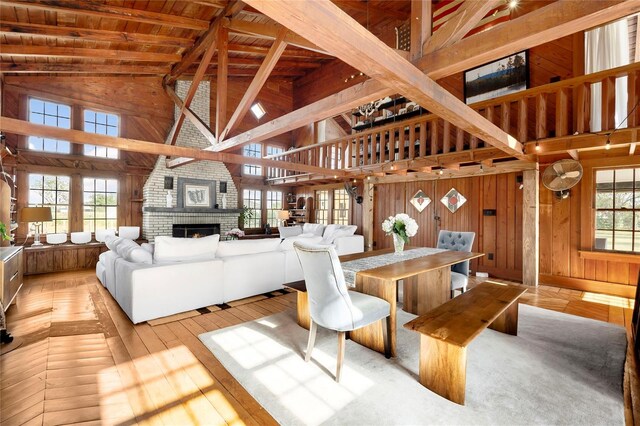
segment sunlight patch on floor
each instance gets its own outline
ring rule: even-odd
[[[594,303],[623,308],[632,309],[634,308],[634,302],[633,300],[622,297],[593,293],[585,292],[583,296],[582,295],[582,300]]]
[[[313,410],[319,424],[331,418],[344,407],[375,385],[369,378],[348,366],[351,361],[357,364],[357,360],[344,359],[341,383],[333,381],[336,365],[336,353],[329,354],[317,348],[314,349],[311,361],[307,364],[303,358],[303,353],[291,353],[291,349],[275,341],[258,331],[245,327],[237,327],[227,332],[219,332],[209,337],[225,351],[242,367],[253,372],[255,379],[271,392],[277,400],[299,419],[304,419],[309,410]],[[260,324],[272,328],[277,327],[273,324]],[[327,376],[332,379],[327,385]]]

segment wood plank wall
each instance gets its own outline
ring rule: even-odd
[[[419,226],[418,234],[410,240],[410,245],[436,247],[438,232],[442,229],[457,231],[469,231],[477,233],[472,250],[484,252],[486,256],[472,263],[472,270],[489,272],[493,276],[500,278],[522,280],[522,193],[517,182],[517,173],[455,179],[446,179],[427,181],[413,181],[389,184],[378,184],[374,186],[374,248],[392,247],[392,239],[382,231],[381,224],[387,217],[398,213],[405,212],[415,219]],[[452,188],[457,189],[468,201],[453,214],[439,200]],[[409,202],[417,190],[422,190],[432,201],[420,214]],[[496,216],[482,216],[483,209],[495,210]]]
[[[597,168],[624,167],[640,167],[640,158],[625,156],[586,160],[581,160],[584,172],[581,183],[571,189],[570,198],[560,200],[540,183],[540,270],[541,282],[574,288],[592,290],[633,297],[640,270],[640,264],[618,261],[586,259],[580,257],[579,250],[591,251],[593,246],[593,214],[594,173]]]
[[[18,77],[6,77],[2,99],[4,114],[12,118],[27,119],[28,97],[34,97],[72,105],[72,128],[82,129],[82,109],[87,108],[119,114],[121,122],[121,136],[125,137],[162,143],[173,122],[173,104],[163,91],[160,77],[56,77],[22,76]],[[27,176],[29,172],[70,175],[74,179],[79,179],[83,176],[114,178],[119,179],[119,206],[118,217],[120,225],[142,226],[142,187],[155,163],[157,156],[122,151],[118,160],[97,159],[82,156],[82,146],[72,146],[72,155],[42,154],[22,151],[13,167],[17,170],[18,192],[18,208],[25,207],[28,203]],[[12,135],[7,135],[7,143],[13,150],[25,148],[26,139]],[[82,218],[77,211],[71,218],[70,231],[82,231]],[[26,231],[22,226],[18,231],[18,237],[23,238]]]

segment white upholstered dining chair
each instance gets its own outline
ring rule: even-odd
[[[386,301],[376,297],[354,291],[348,291],[339,259],[333,246],[295,242],[294,246],[302,267],[306,284],[311,322],[308,343],[305,361],[309,361],[313,350],[318,325],[338,332],[338,349],[336,373],[335,380],[339,382],[344,355],[346,332],[355,330],[380,320],[384,318],[383,333],[386,358],[390,358],[390,335],[389,326],[390,304]]]
[[[475,232],[459,232],[444,230],[440,230],[438,237],[437,248],[466,252],[471,252],[475,236]],[[451,296],[453,299],[455,290],[460,290],[462,294],[465,292],[468,284],[469,270],[470,261],[467,260],[451,266]]]

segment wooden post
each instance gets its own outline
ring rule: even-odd
[[[523,173],[523,221],[522,225],[523,229],[523,285],[537,286],[539,279],[539,170],[525,170]]]
[[[362,211],[363,216],[362,223],[362,231],[365,241],[365,251],[373,250],[374,224],[373,212],[374,206],[374,185],[365,179],[364,183]],[[384,151],[383,147],[380,151]]]

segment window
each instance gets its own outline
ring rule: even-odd
[[[119,134],[119,123],[118,116],[114,114],[105,113],[88,110],[84,110],[84,132],[93,133],[117,137]],[[115,148],[111,148],[86,144],[84,146],[84,155],[98,157],[102,157],[116,159],[118,158],[118,150]]]
[[[277,212],[283,209],[283,193],[280,191],[266,191],[266,205],[267,223],[273,227],[278,227],[281,223],[277,216]]]
[[[100,229],[117,229],[117,196],[118,182],[114,179],[90,178],[83,178],[83,188],[84,224],[83,228],[85,232],[94,232]]]
[[[250,228],[262,228],[262,214],[261,210],[262,206],[262,202],[261,198],[262,194],[260,190],[244,189],[243,192],[243,201],[244,205],[252,211],[253,215],[250,219],[245,219],[244,226],[245,229]]]
[[[333,191],[334,200],[333,207],[333,223],[336,224],[348,225],[350,221],[349,215],[350,201],[349,196],[345,189],[337,189]]]
[[[595,248],[599,249],[632,252],[640,252],[640,168],[625,168],[627,169],[603,170],[596,171],[596,193]]]
[[[243,155],[248,157],[261,158],[262,156],[262,148],[261,144],[255,143],[253,144],[248,144],[243,147]],[[245,174],[254,175],[262,175],[262,167],[260,166],[245,164],[243,169]]]
[[[67,129],[71,129],[71,110],[70,106],[42,100],[31,98],[29,100],[29,122],[34,123]],[[70,153],[70,144],[68,141],[32,136],[28,136],[28,147],[32,150],[68,154]]]
[[[266,150],[268,156],[270,155],[274,155],[281,154],[284,152],[284,148],[277,146],[267,146]],[[267,170],[267,177],[278,177],[282,175],[281,171],[283,170],[278,168],[269,167]]]
[[[69,233],[69,211],[70,189],[70,177],[66,176],[59,176],[36,174],[29,174],[29,207],[35,207],[39,206],[51,208],[52,216],[53,221],[47,222],[43,222],[42,233]]]
[[[326,190],[322,191],[316,191],[316,208],[315,212],[316,220],[315,218],[316,223],[328,225],[329,223],[329,192]]]

